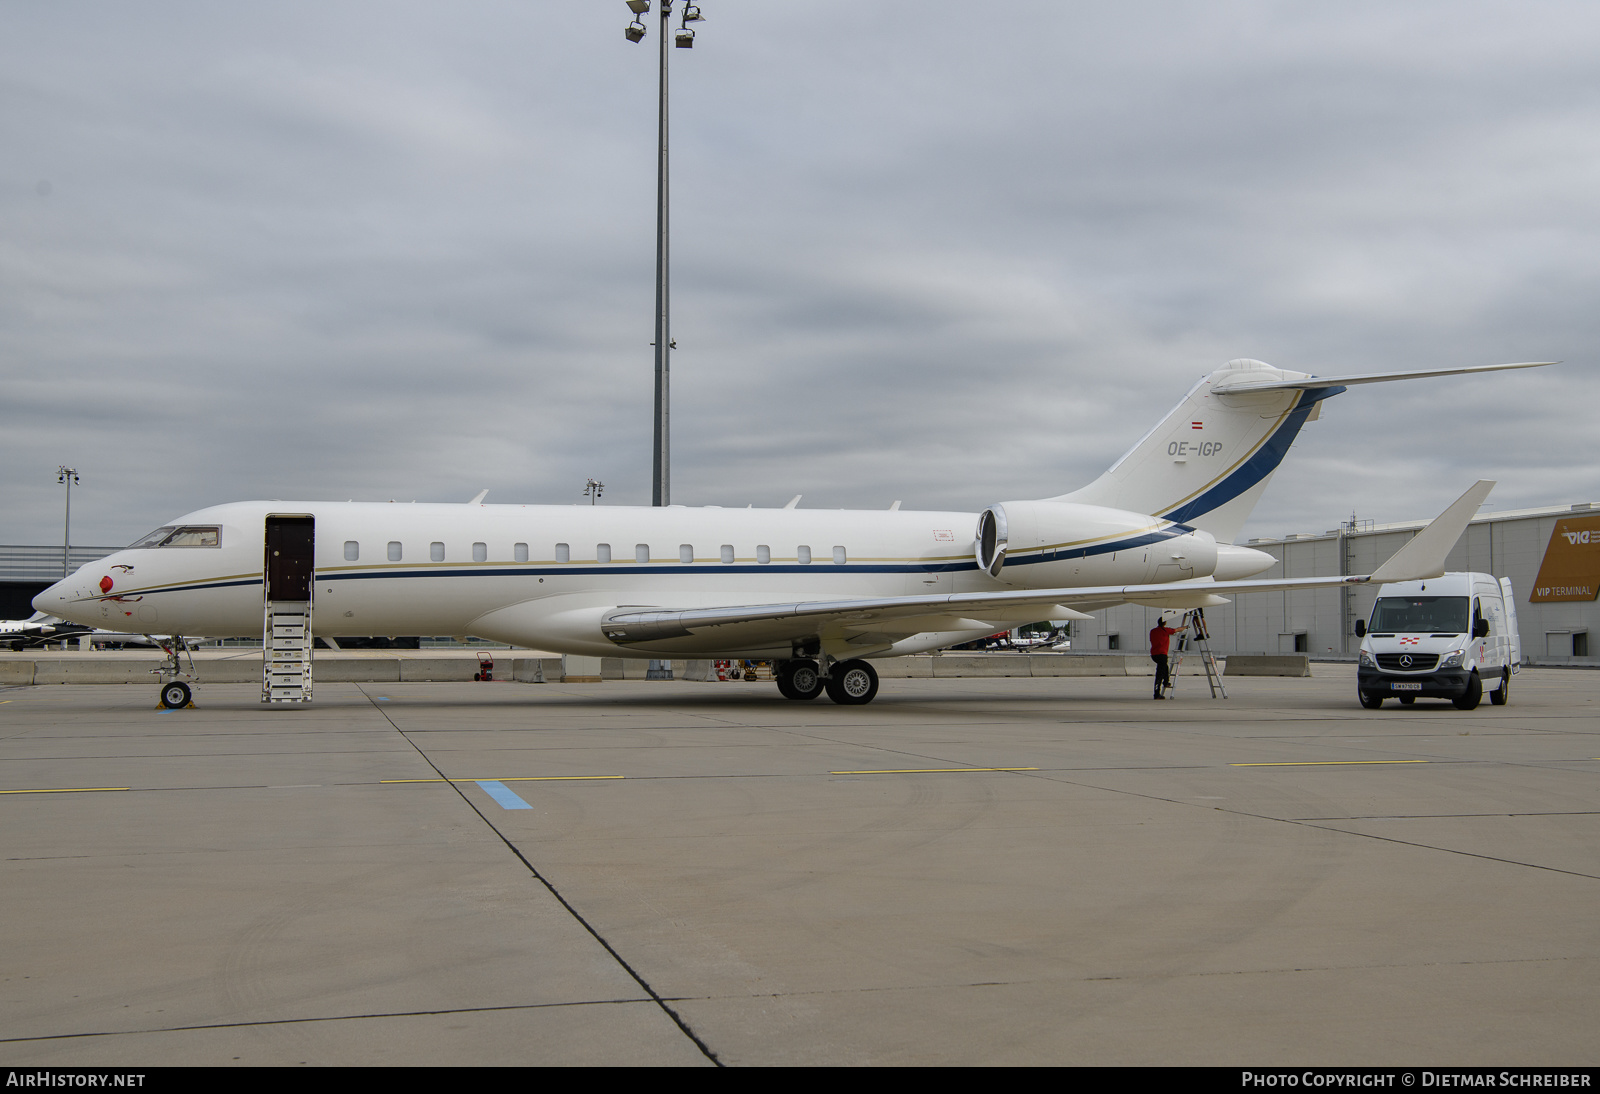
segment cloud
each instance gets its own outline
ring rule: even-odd
[[[778,505],[798,491],[814,506],[963,508],[1065,491],[1097,475],[1203,374],[1239,355],[1318,373],[1564,357],[1559,371],[1351,389],[1303,433],[1245,534],[1330,528],[1352,508],[1381,520],[1428,516],[1477,476],[1500,478],[1493,507],[1600,499],[1600,435],[1590,427],[1597,271],[1597,97],[1590,74],[1600,20],[1586,5],[1360,4],[1320,10],[1272,3],[1091,5],[818,2],[796,17],[775,5],[712,3],[694,50],[673,52],[674,500]],[[609,5],[532,6],[476,0],[444,10],[420,3],[277,6],[243,13],[192,3],[48,6],[10,13],[0,44],[0,223],[0,493],[8,542],[50,542],[60,525],[56,462],[79,466],[75,537],[114,544],[201,504],[251,497],[450,499],[575,502],[587,476],[605,480],[608,504],[648,502],[655,185],[655,50],[628,44]]]

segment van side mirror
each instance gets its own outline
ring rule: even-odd
[[[1473,638],[1479,638],[1486,637],[1489,633],[1489,621],[1485,618],[1479,618],[1474,622],[1473,631]]]
[[[1367,631],[1366,622],[1362,618],[1355,621],[1355,633],[1357,637],[1365,637]]]

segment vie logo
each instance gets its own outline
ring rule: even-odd
[[[1572,546],[1591,543],[1591,530],[1582,530],[1578,531],[1565,531],[1562,534]]]

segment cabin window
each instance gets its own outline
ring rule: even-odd
[[[599,543],[596,548],[596,555],[597,561],[604,563],[609,563],[612,559],[610,543]]]
[[[353,562],[359,560],[359,542],[354,540],[344,542],[344,560]]]
[[[518,563],[526,563],[528,560],[528,545],[524,542],[514,543],[513,554],[514,561]]]
[[[435,541],[430,543],[430,560],[434,562],[440,562],[444,561],[445,555],[445,548],[442,542]]]
[[[681,544],[679,548],[679,558],[681,563],[690,564],[694,562],[694,547],[690,544]]]
[[[846,547],[839,545],[835,545],[832,550],[833,556],[833,562],[838,565],[844,565],[847,561],[847,556]]]
[[[402,545],[400,541],[390,541],[387,545],[387,557],[389,562],[398,562],[402,560]]]
[[[640,543],[635,545],[635,561],[639,563],[648,563],[650,559],[649,545]]]
[[[474,562],[482,563],[487,561],[487,548],[485,543],[481,542],[474,542],[472,546],[472,557]]]
[[[797,561],[801,564],[810,564],[812,560],[810,547],[807,545],[800,545],[797,549]]]
[[[756,549],[756,555],[758,564],[769,564],[771,560],[770,546],[765,544],[759,544]]]
[[[730,544],[722,544],[720,550],[721,563],[730,564],[735,561],[735,552],[734,547]]]
[[[570,548],[568,543],[557,543],[555,546],[555,561],[559,563],[566,563],[570,562]]]

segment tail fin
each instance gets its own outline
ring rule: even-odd
[[[1209,532],[1222,544],[1234,540],[1304,423],[1316,418],[1320,401],[1346,390],[1333,379],[1323,383],[1301,373],[1287,372],[1255,360],[1241,359],[1229,362],[1195,385],[1174,410],[1101,476],[1086,487],[1050,500],[1093,504],[1154,515]],[[1248,390],[1254,384],[1271,384],[1266,390]],[[1278,385],[1307,381],[1303,386],[1286,387]]]

